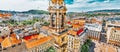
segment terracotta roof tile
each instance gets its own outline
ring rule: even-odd
[[[45,37],[44,35],[39,34],[38,39]]]
[[[52,37],[49,36],[36,40],[30,42],[26,42],[26,46],[28,49],[33,47],[38,46],[52,39]]]
[[[3,40],[2,37],[0,37],[0,44]]]
[[[6,37],[1,43],[2,47],[6,48],[16,44],[21,43],[21,40],[16,39],[18,38],[12,37]]]
[[[24,39],[27,40],[31,40],[39,37],[38,36],[37,34],[32,34],[34,35],[25,36]]]
[[[4,18],[5,17],[12,16],[12,14],[7,14],[9,13],[5,14],[1,14],[0,12],[0,17]]]
[[[21,40],[19,40],[13,37],[10,37],[10,38],[12,45],[16,44],[21,43]]]
[[[71,35],[76,36],[77,34],[77,32],[72,30],[70,30],[67,32]]]
[[[73,28],[80,28],[79,24],[73,24],[73,26],[72,24]]]
[[[120,30],[120,28],[112,28],[112,30]]]
[[[12,45],[10,40],[8,36],[7,38],[4,39],[1,44],[2,46],[2,47],[6,48],[11,46]]]

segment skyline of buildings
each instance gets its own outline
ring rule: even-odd
[[[90,14],[82,13],[72,13],[68,14],[67,12],[69,8],[67,8],[68,4],[71,5],[73,4],[74,6],[74,2],[78,2],[77,3],[84,1],[82,0],[72,0],[68,2],[68,0],[50,0],[46,8],[48,9],[49,13],[47,14],[42,13],[44,14],[21,13],[17,13],[13,14],[9,13],[0,13],[0,21],[1,19],[0,26],[0,52],[120,52],[120,14],[116,13],[117,14],[107,13],[99,13],[95,14],[91,13]],[[97,3],[95,2],[104,3],[114,2],[114,0],[101,1],[99,0],[93,0],[89,1],[86,2],[90,3]],[[30,0],[33,2],[37,1],[39,0]]]

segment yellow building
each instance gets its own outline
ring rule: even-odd
[[[66,21],[66,10],[67,12],[66,6],[64,2],[64,0],[50,0],[49,3],[49,9],[48,7],[50,18],[49,19],[50,23],[49,28],[50,30],[49,31],[51,35],[55,38],[55,45],[57,49],[57,52],[67,52],[67,30],[65,25],[66,25],[65,21],[66,23],[65,19]]]
[[[27,52],[44,52],[49,48],[52,46],[53,46],[54,39],[50,36],[36,35],[32,36],[31,35],[31,39],[24,38],[25,43],[27,50]]]
[[[81,19],[74,19],[72,22],[72,26],[73,30],[77,30],[76,31],[80,29],[80,28],[84,28],[85,23],[85,19],[83,18],[79,18]]]
[[[23,42],[21,41],[23,40],[17,39],[15,34],[11,34],[9,37],[1,38],[2,40],[1,41],[0,52],[21,52],[26,51],[25,43]]]
[[[76,31],[71,30],[69,31],[68,32],[68,45],[67,46],[68,52],[79,52],[80,50],[80,38],[78,36]]]
[[[107,43],[120,46],[120,22],[116,20],[111,20],[113,21],[109,20],[106,22],[106,26],[105,29],[107,32],[106,33]]]
[[[84,32],[85,19],[83,18],[79,18],[81,19],[73,19],[73,21],[70,21],[72,26],[72,27],[68,32],[68,36],[67,49],[68,52],[79,52],[81,47],[81,45],[83,45],[87,37]]]
[[[68,33],[68,43],[67,41],[68,45],[67,46],[68,52],[78,52],[82,50],[80,49],[81,47],[85,42],[87,38],[86,34],[83,28],[82,28],[77,31],[73,30],[69,30]]]
[[[102,24],[102,20],[100,19],[98,19],[94,17],[91,17],[93,18],[88,18],[90,19],[86,20],[86,24],[87,23],[95,24],[94,23]]]
[[[106,23],[105,30],[108,31],[106,30],[110,27],[118,27],[120,23],[120,22],[116,21],[111,22],[113,21],[107,21]]]
[[[84,26],[85,22],[85,19],[83,18],[79,19],[75,19],[73,20],[73,24],[79,24],[80,26]]]
[[[107,32],[107,43],[110,43],[111,44],[120,46],[120,28],[115,27],[111,27]]]

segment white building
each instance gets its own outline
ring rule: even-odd
[[[10,27],[0,27],[0,36],[3,36],[10,35],[10,31],[11,32],[9,28]]]
[[[102,30],[102,25],[100,24],[85,24],[85,28],[87,29],[87,33],[88,37],[92,39],[99,40],[100,39],[100,35]]]

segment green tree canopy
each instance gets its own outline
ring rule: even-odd
[[[48,50],[44,52],[55,52],[54,46],[53,48],[52,46],[48,49],[46,49]]]
[[[82,44],[81,51],[82,52],[89,52],[89,46],[91,45],[92,41],[89,39],[88,38],[83,46]]]

